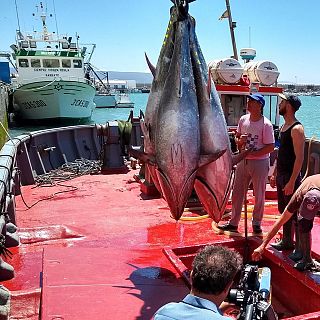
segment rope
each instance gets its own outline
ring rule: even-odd
[[[12,139],[9,133],[1,121],[0,120],[0,124],[2,128],[6,134],[7,136],[13,144],[14,144]]]
[[[64,164],[59,168],[52,170],[48,173],[43,174],[36,177],[35,182],[37,186],[52,185],[56,184],[54,182],[65,181],[70,180],[76,177],[88,174],[95,174],[100,172],[101,166],[101,162],[97,160],[90,160],[82,158],[81,159],[77,159],[73,162],[68,162]]]
[[[205,219],[209,218],[209,215],[207,214],[199,216],[184,216],[180,217],[180,219],[178,220],[183,221],[196,221]]]
[[[70,180],[83,175],[92,174],[96,174],[100,172],[101,168],[101,161],[84,159],[85,158],[80,158],[82,159],[77,159],[73,162],[68,162],[60,167],[47,173],[40,175],[35,178],[35,182],[36,186],[32,188],[41,187],[46,187],[59,186],[69,188],[69,190],[60,191],[56,192],[45,198],[38,200],[31,205],[27,204],[21,191],[21,198],[26,207],[29,209],[37,204],[42,201],[52,199],[55,195],[68,192],[74,191],[78,189],[77,187],[70,185],[63,184],[62,182]]]

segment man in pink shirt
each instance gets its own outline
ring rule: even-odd
[[[237,231],[239,222],[241,217],[241,211],[244,200],[250,181],[252,181],[255,198],[255,203],[252,216],[252,225],[253,233],[259,234],[262,233],[261,225],[264,209],[266,184],[270,162],[269,160],[270,154],[274,149],[274,141],[273,127],[271,123],[267,118],[263,116],[263,108],[265,104],[264,97],[259,93],[248,95],[247,109],[248,113],[240,118],[237,129],[236,136],[236,141],[239,151],[242,152],[247,149],[252,149],[248,156],[241,162],[237,165],[235,176],[235,181],[232,196],[232,215],[230,220],[226,225],[218,226],[221,230],[230,231]]]

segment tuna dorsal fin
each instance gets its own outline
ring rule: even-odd
[[[212,154],[202,155],[200,155],[199,166],[200,167],[204,166],[210,163],[215,161],[223,155],[226,151],[226,149],[223,150]]]
[[[146,53],[145,54],[146,61],[151,72],[153,76],[154,78],[156,73],[156,68],[154,66],[150,61]]]

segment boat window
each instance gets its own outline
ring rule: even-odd
[[[41,63],[40,59],[31,59],[31,67],[37,68],[41,67]]]
[[[19,67],[29,67],[29,64],[28,59],[19,59]]]
[[[228,126],[237,126],[239,121],[240,117],[246,113],[246,97],[242,95],[237,95],[229,94],[231,95],[226,94],[222,94],[221,97],[221,102],[225,117]]]
[[[76,68],[82,68],[82,61],[77,59],[78,60],[73,60],[73,67]]]
[[[57,59],[43,59],[43,67],[46,68],[59,68],[60,66],[60,61]]]
[[[67,59],[62,59],[62,67],[65,68],[71,68],[71,60]]]
[[[37,48],[37,46],[36,41],[30,41],[29,40],[30,48]]]

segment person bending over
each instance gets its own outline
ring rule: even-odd
[[[172,302],[165,305],[156,312],[153,319],[156,320],[182,319],[188,320],[197,319],[207,320],[232,319],[223,315],[219,307],[227,296],[234,278],[242,266],[242,257],[236,252],[228,248],[218,245],[209,245],[197,254],[192,264],[191,279],[191,292],[181,302]]]
[[[273,226],[260,246],[253,251],[252,258],[255,261],[260,260],[264,250],[270,241],[276,234],[283,224],[287,222],[297,210],[299,215],[297,216],[300,241],[302,255],[301,260],[297,262],[294,266],[298,271],[312,270],[315,266],[311,256],[311,245],[312,243],[311,232],[313,225],[314,217],[320,209],[320,174],[310,176],[304,180],[298,189],[296,190],[280,218],[278,220]]]

